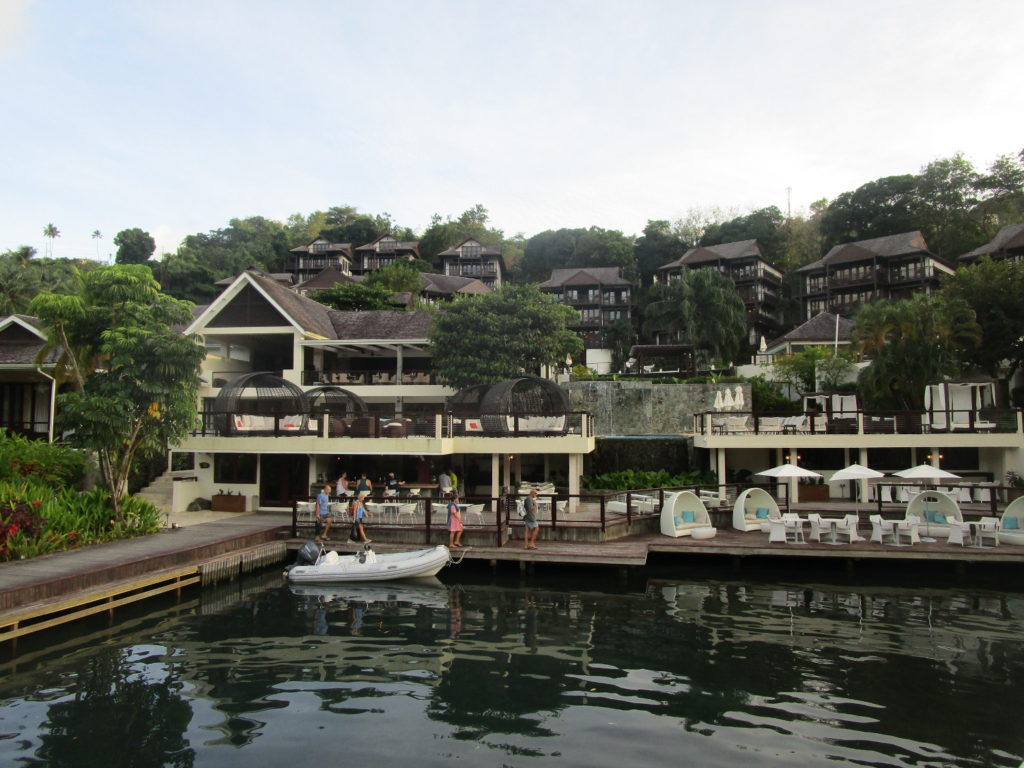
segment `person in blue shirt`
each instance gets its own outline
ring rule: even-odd
[[[329,540],[329,533],[331,525],[330,504],[330,499],[331,485],[325,485],[316,499],[316,514],[315,523],[317,540]]]
[[[356,506],[354,513],[354,522],[361,542],[368,543],[371,541],[367,536],[365,532],[364,526],[369,514],[365,507],[364,501],[367,495],[365,492],[360,492],[355,502]]]

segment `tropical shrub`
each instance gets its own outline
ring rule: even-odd
[[[67,446],[35,440],[0,429],[0,480],[33,479],[50,486],[73,487],[79,484],[85,472],[87,462],[83,453]]]
[[[581,487],[590,490],[630,490],[669,487],[676,487],[711,484],[716,482],[710,473],[684,472],[674,475],[666,470],[649,471],[628,469],[628,470],[581,477]]]

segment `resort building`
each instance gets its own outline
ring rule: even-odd
[[[655,274],[656,281],[669,282],[678,277],[684,269],[714,268],[731,279],[745,305],[748,330],[748,342],[755,347],[761,336],[772,337],[780,331],[779,304],[782,273],[767,261],[760,245],[756,239],[751,239],[711,246],[703,246],[691,249],[677,260],[659,267]]]
[[[11,315],[0,319],[0,427],[13,434],[48,440],[53,438],[53,412],[56,385],[52,376],[60,350],[51,350],[40,363],[36,360],[48,340],[35,317],[25,315]]]
[[[344,312],[333,311],[255,272],[244,272],[199,315],[186,331],[201,335],[207,348],[199,403],[204,425],[174,451],[194,455],[193,482],[175,482],[175,507],[228,493],[244,497],[246,508],[290,509],[294,500],[308,498],[317,482],[336,479],[343,470],[352,478],[366,470],[374,479],[389,471],[410,482],[429,487],[442,468],[455,468],[468,492],[494,498],[523,477],[564,477],[571,493],[578,494],[583,456],[595,447],[588,414],[549,404],[509,409],[484,399],[464,398],[434,379],[430,338],[431,313],[422,311]],[[544,389],[542,382],[525,377],[506,386],[506,394],[519,387]]]
[[[352,271],[353,275],[364,275],[370,272],[380,269],[397,261],[414,259],[420,256],[418,241],[400,241],[388,233],[367,244],[355,248],[353,256]]]
[[[420,273],[420,281],[421,287],[420,296],[429,303],[434,304],[450,301],[457,295],[490,293],[493,289],[479,279],[452,275],[448,274]]]
[[[478,279],[489,288],[496,289],[509,281],[501,246],[487,246],[470,237],[458,245],[441,252],[438,256],[442,261],[443,275]]]
[[[1024,222],[1003,227],[990,242],[959,257],[959,261],[963,264],[970,264],[986,256],[994,260],[1003,260],[1008,259],[1016,261],[1024,260]]]
[[[326,269],[332,269],[343,275],[352,275],[353,246],[348,243],[332,243],[325,238],[319,237],[309,244],[291,249],[285,267],[294,277],[293,283],[300,284],[311,279]]]
[[[900,234],[837,245],[822,258],[797,270],[801,280],[801,296],[803,316],[807,320],[822,312],[850,315],[858,306],[880,299],[903,299],[920,292],[930,292],[938,287],[941,276],[952,274],[955,269],[947,261],[929,252],[920,230]]]
[[[621,276],[620,268],[611,267],[591,267],[587,268],[563,268],[553,270],[550,278],[538,286],[540,290],[553,296],[558,302],[574,308],[580,312],[579,321],[570,327],[582,338],[588,349],[599,349],[605,347],[604,332],[611,325],[619,321],[626,321],[636,328],[637,323],[636,302],[632,284]]]

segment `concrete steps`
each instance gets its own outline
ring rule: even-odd
[[[158,508],[163,513],[168,514],[172,512],[173,496],[173,481],[170,472],[166,472],[139,491],[135,495],[148,501]]]

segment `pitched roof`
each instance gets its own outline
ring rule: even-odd
[[[550,279],[540,284],[539,289],[578,285],[630,285],[629,281],[621,277],[619,267],[589,267],[587,268],[562,268],[553,270]]]
[[[378,237],[369,243],[360,246],[355,249],[356,252],[363,251],[377,251],[376,246],[383,238],[390,238],[396,240],[395,250],[418,250],[419,241],[398,241],[393,235],[385,234]]]
[[[990,242],[959,257],[960,260],[967,260],[1016,248],[1024,248],[1024,222],[1003,227]]]
[[[330,319],[333,324],[334,333],[333,338],[345,340],[373,339],[377,340],[390,339],[398,340],[426,338],[431,328],[433,313],[429,311],[419,310],[417,311],[330,311]]]
[[[319,243],[325,243],[326,247],[325,252],[329,253],[341,251],[351,257],[352,251],[352,247],[351,243],[330,243],[324,238],[316,238],[315,240],[306,245],[300,246],[290,249],[292,253],[310,253],[313,245]]]
[[[304,291],[325,289],[333,287],[336,284],[340,284],[356,282],[360,282],[362,278],[343,273],[335,267],[327,267],[311,278],[295,286],[295,291]]]
[[[248,277],[261,288],[306,332],[326,338],[333,338],[334,330],[329,317],[329,308],[290,289],[262,275],[252,272],[247,272]]]
[[[268,273],[256,267],[249,267],[246,271],[252,272],[269,278],[284,285],[289,286],[293,284],[294,276],[291,272],[279,273]],[[238,275],[228,277],[215,282],[216,286],[227,286],[232,284]]]
[[[923,235],[919,230],[836,245],[821,259],[799,268],[797,272],[810,271],[841,263],[858,260],[854,255],[862,252],[849,250],[853,246],[868,252],[866,258],[877,256],[886,258],[923,253],[931,255]]]
[[[41,362],[36,363],[36,357],[46,342],[39,320],[33,316],[15,314],[0,319],[0,364],[33,367],[53,363],[60,357],[60,349],[51,350]]]
[[[469,244],[477,245],[481,247],[481,255],[493,255],[502,256],[502,246],[484,245],[474,238],[468,238],[457,245],[443,251],[438,254],[440,256],[458,256],[461,248]]]
[[[836,325],[837,315],[827,312],[821,312],[801,325],[771,342],[768,346],[769,348],[784,343],[799,343],[803,344],[820,343],[832,343],[836,338]],[[844,317],[838,316],[838,341],[851,341],[854,322]]]
[[[459,276],[430,273],[420,273],[421,291],[428,294],[449,295],[457,293],[475,294],[490,293],[491,289],[478,279]]]

